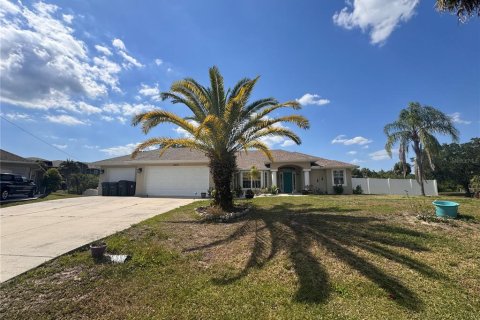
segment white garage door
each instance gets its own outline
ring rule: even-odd
[[[150,196],[194,196],[196,192],[199,197],[201,192],[207,192],[209,185],[209,171],[208,167],[176,167],[170,166],[166,167],[156,166],[146,167],[145,173],[146,188],[146,194]]]
[[[121,180],[135,181],[135,168],[108,168],[108,181],[111,182],[117,182]]]

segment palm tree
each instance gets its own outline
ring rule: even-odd
[[[193,115],[185,118],[164,110],[155,110],[137,115],[131,120],[134,126],[141,124],[145,134],[160,123],[172,123],[185,130],[190,135],[182,138],[158,137],[149,139],[137,146],[132,154],[133,158],[140,152],[153,146],[158,146],[161,156],[168,148],[183,147],[199,150],[205,153],[209,160],[209,165],[215,186],[214,203],[226,211],[233,208],[233,198],[230,190],[231,182],[236,166],[236,155],[238,151],[256,149],[262,152],[273,162],[272,155],[267,145],[261,139],[266,137],[277,136],[289,138],[297,144],[301,143],[299,136],[287,128],[279,125],[283,122],[292,123],[303,129],[309,128],[309,123],[307,119],[299,115],[291,115],[272,118],[271,114],[278,109],[287,108],[300,109],[299,103],[295,101],[280,103],[274,98],[266,98],[249,103],[249,99],[259,77],[252,79],[245,78],[239,81],[233,88],[225,91],[223,78],[216,66],[209,69],[210,87],[203,86],[193,79],[187,78],[173,83],[169,91],[161,94],[163,100],[169,99],[173,104],[180,103],[189,108]]]
[[[391,158],[392,154],[392,147],[399,142],[399,157],[403,167],[403,171],[406,172],[406,159],[409,149],[410,142],[412,148],[416,155],[414,160],[416,180],[420,183],[422,195],[425,195],[423,182],[424,178],[424,172],[425,158],[427,158],[430,168],[434,170],[432,159],[438,152],[440,148],[440,144],[434,135],[439,134],[449,135],[454,141],[458,141],[459,133],[453,124],[452,119],[440,111],[430,106],[423,106],[416,102],[412,102],[407,109],[402,109],[397,120],[385,126],[384,131],[387,136],[387,140],[385,148]]]

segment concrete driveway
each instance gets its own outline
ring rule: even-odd
[[[93,241],[127,228],[132,225],[146,219],[166,212],[183,205],[191,203],[193,199],[163,198],[111,197],[81,197],[41,202],[10,207],[0,209],[0,233],[1,237],[0,254],[0,282],[5,281],[60,255]]]

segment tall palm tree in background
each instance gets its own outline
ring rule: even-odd
[[[387,140],[385,148],[391,158],[392,154],[392,147],[399,142],[399,157],[402,164],[404,173],[407,171],[406,162],[406,158],[409,150],[410,144],[416,156],[414,161],[415,167],[415,174],[416,180],[420,183],[422,195],[425,195],[423,182],[424,178],[424,167],[426,159],[432,170],[434,170],[432,158],[439,152],[440,145],[434,134],[440,134],[449,135],[456,142],[459,137],[459,132],[454,126],[451,118],[440,111],[430,106],[423,106],[416,102],[411,102],[408,108],[401,110],[398,119],[384,127],[384,131],[387,136]]]
[[[158,146],[162,155],[167,148],[178,147],[185,147],[202,151],[209,159],[209,165],[216,191],[213,202],[225,210],[230,210],[233,206],[233,199],[231,191],[231,181],[236,168],[236,155],[238,151],[254,149],[260,150],[273,162],[272,155],[267,145],[262,142],[262,138],[274,136],[286,137],[298,144],[302,143],[300,139],[295,133],[279,124],[283,122],[292,123],[303,129],[309,128],[309,121],[300,115],[293,115],[271,118],[272,112],[282,108],[300,109],[299,103],[295,101],[280,103],[275,98],[267,98],[248,103],[253,89],[259,78],[250,79],[246,78],[239,81],[233,88],[225,91],[223,79],[217,67],[209,68],[210,87],[204,87],[193,79],[187,78],[173,83],[169,92],[162,93],[162,100],[169,99],[173,104],[180,103],[186,106],[192,113],[191,117],[183,118],[173,113],[162,110],[155,110],[137,115],[131,120],[134,126],[141,124],[145,134],[160,123],[173,123],[186,131],[190,135],[181,138],[159,137],[149,139],[139,145],[132,154],[133,158],[140,152],[154,146]]]

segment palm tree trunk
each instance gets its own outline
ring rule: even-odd
[[[425,196],[424,182],[423,179],[423,152],[419,142],[415,140],[414,145],[414,150],[416,154],[416,158],[415,160],[417,168],[418,175],[417,180],[420,184],[421,188],[421,192],[422,196]]]
[[[210,170],[212,174],[215,187],[214,203],[222,208],[223,210],[228,211],[233,209],[233,196],[231,190],[231,183],[233,175],[235,171],[236,165],[236,160],[235,155],[226,152],[220,157],[215,157],[217,156],[210,157]]]

